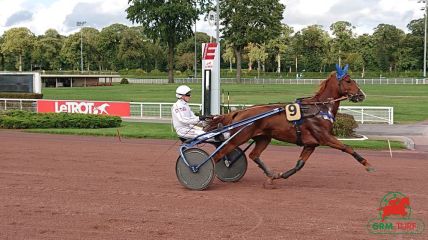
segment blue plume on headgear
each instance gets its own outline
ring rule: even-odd
[[[347,76],[348,67],[349,69],[349,64],[346,64],[344,68],[342,69],[339,64],[336,64],[336,76],[338,81],[342,79],[346,74]]]

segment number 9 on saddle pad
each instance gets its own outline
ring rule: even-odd
[[[285,106],[286,117],[288,121],[297,121],[301,119],[301,112],[300,105],[296,103],[292,104],[289,104]]]

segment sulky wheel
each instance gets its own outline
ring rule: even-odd
[[[179,156],[176,163],[176,174],[179,181],[183,186],[189,189],[196,190],[203,190],[207,188],[212,182],[214,178],[214,163],[212,159],[210,159],[199,168],[197,172],[193,172],[191,168],[187,166],[181,156]],[[183,154],[190,166],[196,166],[200,164],[210,156],[203,150],[196,148],[189,148],[184,151]]]
[[[218,179],[224,182],[236,182],[240,180],[245,174],[247,169],[247,159],[245,153],[238,147],[230,152],[227,156],[217,162],[215,166],[215,171]]]

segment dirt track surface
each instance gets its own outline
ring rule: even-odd
[[[350,156],[337,150],[322,148],[316,150],[302,170],[287,180],[277,180],[275,189],[265,189],[261,186],[266,178],[253,162],[249,162],[249,170],[239,183],[224,183],[217,180],[205,191],[190,191],[181,186],[175,177],[175,164],[178,144],[168,140],[136,140],[124,139],[120,143],[117,138],[69,136],[24,133],[16,131],[0,131],[0,239],[391,239],[392,235],[373,235],[368,232],[367,224],[370,219],[377,217],[380,200],[390,191],[405,193],[410,199],[412,217],[420,219],[428,226],[428,153],[409,151],[394,152],[391,159],[388,152],[357,151],[377,168],[377,172],[370,174]],[[301,148],[269,146],[262,156],[267,165],[278,171],[294,167]],[[406,239],[428,239],[428,232],[427,228],[422,235],[400,235],[393,238]]]

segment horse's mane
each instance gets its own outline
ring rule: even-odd
[[[333,77],[335,76],[336,72],[332,72],[326,80],[324,80],[321,82],[319,87],[317,91],[313,97],[314,98],[316,98],[320,96],[325,90],[327,86],[328,81]]]

